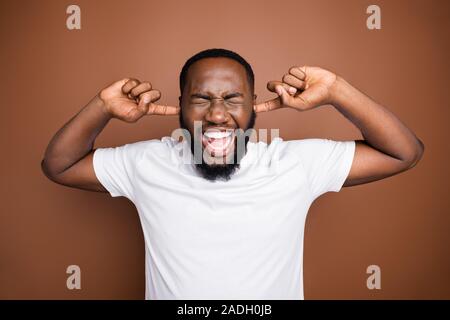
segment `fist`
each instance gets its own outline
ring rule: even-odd
[[[330,71],[319,67],[306,66],[300,67],[294,66],[289,69],[289,72],[282,77],[282,81],[269,81],[267,85],[268,90],[277,94],[277,98],[265,102],[254,106],[255,112],[262,112],[269,111],[285,107],[292,108],[299,111],[303,111],[312,109],[322,105],[329,104],[332,102],[332,92],[337,80],[337,75]]]
[[[105,88],[99,93],[99,96],[102,101],[107,112],[113,117],[131,123],[135,122],[145,115],[175,115],[179,113],[179,107],[160,105],[153,103],[161,98],[161,92],[152,88],[151,82],[141,82],[136,79],[125,78],[116,82]]]

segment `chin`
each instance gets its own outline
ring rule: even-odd
[[[197,170],[204,179],[211,181],[215,181],[217,180],[226,181],[230,180],[232,176],[239,167],[239,164],[236,163],[232,164],[208,164],[205,162],[195,165]]]
[[[203,160],[200,164],[195,164],[197,170],[202,177],[210,181],[215,181],[217,180],[226,181],[230,180],[232,176],[239,167],[239,163],[237,161],[237,156],[236,149],[233,142],[233,147],[227,150],[226,154],[220,153],[208,152],[208,149],[203,149]]]

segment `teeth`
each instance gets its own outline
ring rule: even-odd
[[[232,141],[232,137],[230,136],[225,139],[214,139],[210,142],[208,142],[208,147],[215,151],[222,151],[228,148],[228,147]]]
[[[232,131],[208,131],[203,134],[208,138],[215,139],[220,139],[228,137],[232,134]]]

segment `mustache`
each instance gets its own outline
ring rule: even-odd
[[[257,116],[256,112],[253,109],[248,123],[247,124],[246,128],[243,129],[244,131],[254,128]],[[181,129],[184,129],[189,131],[187,126],[184,120],[184,114],[182,109],[179,113],[179,125]],[[213,124],[207,127],[210,128],[219,127],[219,125]],[[236,129],[240,129],[242,128],[238,128]]]

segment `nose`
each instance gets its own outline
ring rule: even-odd
[[[208,112],[205,117],[205,120],[212,123],[217,124],[222,124],[226,123],[230,120],[230,116],[227,111],[226,107],[225,107],[223,99],[219,98],[215,98],[211,100],[210,106]]]

